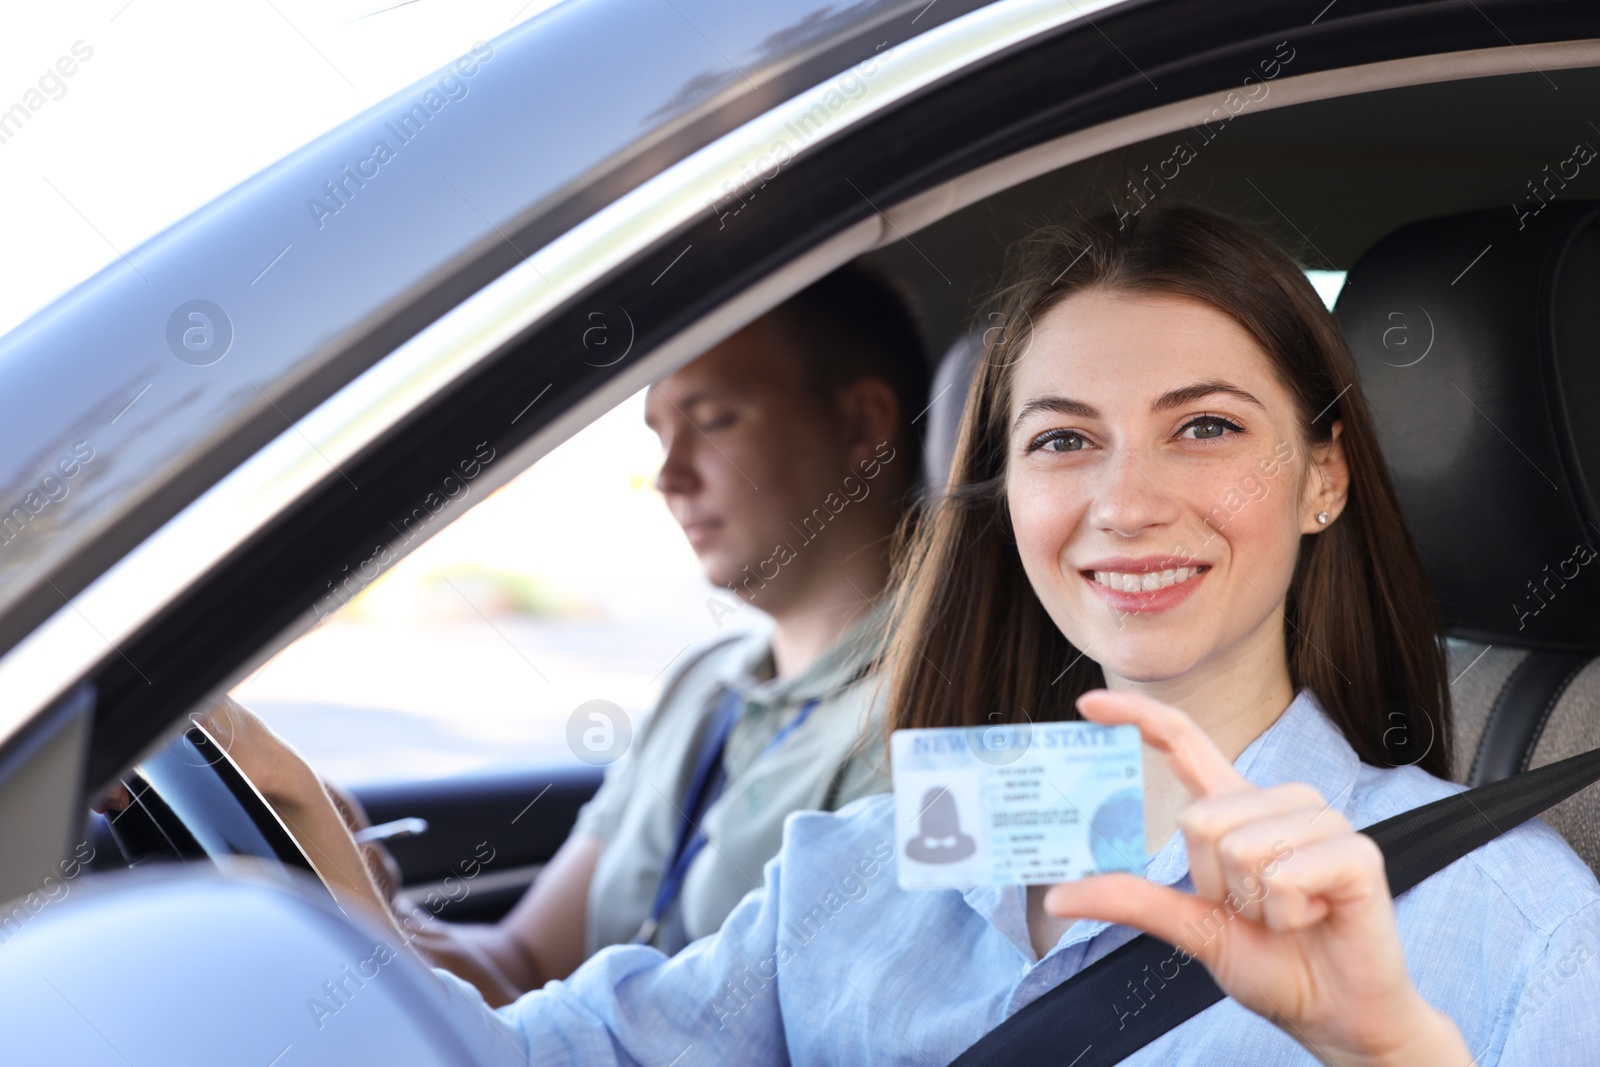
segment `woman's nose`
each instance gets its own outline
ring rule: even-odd
[[[1103,469],[1103,476],[1090,510],[1089,518],[1094,527],[1131,540],[1150,528],[1169,525],[1177,521],[1180,511],[1177,495],[1166,487],[1167,475],[1152,458],[1128,449],[1112,453]]]

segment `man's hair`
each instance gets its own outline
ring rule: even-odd
[[[785,301],[773,312],[795,341],[807,381],[817,396],[830,400],[841,389],[866,376],[882,379],[892,387],[898,403],[898,442],[910,488],[919,485],[922,472],[923,444],[920,426],[912,422],[927,405],[931,374],[930,364],[912,304],[903,288],[883,272],[856,260],[836,270]]]

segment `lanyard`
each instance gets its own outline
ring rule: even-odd
[[[720,794],[727,781],[722,758],[729,736],[741,713],[741,702],[736,692],[724,690],[712,719],[712,725],[699,755],[680,814],[673,852],[673,861],[665,871],[650,912],[634,939],[634,943],[650,943],[663,916],[678,896],[689,868],[707,842],[704,831],[693,822]],[[803,704],[797,715],[775,735],[757,758],[762,759],[780,747],[805,722],[820,701],[813,699]]]

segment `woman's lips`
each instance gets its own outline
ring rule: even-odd
[[[1098,572],[1080,571],[1080,576],[1097,596],[1123,614],[1146,614],[1169,610],[1190,597],[1211,569],[1209,565],[1191,565],[1190,567],[1141,572]],[[1144,589],[1148,576],[1153,576],[1163,583],[1159,589]],[[1126,588],[1130,577],[1138,580],[1140,588],[1131,591]],[[1097,578],[1097,573],[1111,583],[1106,584]]]

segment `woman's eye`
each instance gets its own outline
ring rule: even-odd
[[[1071,452],[1081,450],[1088,444],[1082,435],[1069,431],[1052,431],[1035,439],[1030,450],[1043,450],[1053,452]]]
[[[1220,438],[1229,431],[1242,433],[1242,428],[1229,420],[1215,416],[1202,416],[1186,424],[1180,432],[1180,434],[1193,430],[1192,439],[1207,440]]]
[[[736,419],[731,412],[710,418],[701,423],[699,428],[704,432],[713,432],[730,427]]]

